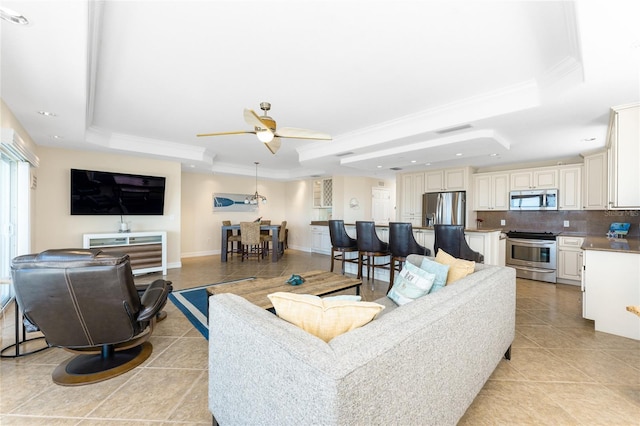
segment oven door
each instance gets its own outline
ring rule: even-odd
[[[556,240],[539,240],[521,239],[507,238],[507,242],[506,253],[507,253],[506,264],[513,266],[524,266],[532,268],[551,269],[556,270]]]

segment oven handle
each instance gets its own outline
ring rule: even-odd
[[[517,269],[524,270],[531,272],[548,273],[552,273],[556,271],[553,269],[546,269],[530,267],[526,267],[517,265],[506,265],[513,267]]]
[[[509,242],[514,242],[525,246],[534,247],[540,247],[541,245],[546,246],[552,246],[556,244],[556,241],[552,240],[536,240],[526,239],[508,238]]]

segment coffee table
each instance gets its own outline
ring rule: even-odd
[[[224,293],[233,293],[246,299],[250,302],[264,309],[272,309],[273,307],[267,295],[276,292],[288,292],[300,294],[310,294],[318,296],[325,296],[334,293],[350,289],[355,288],[355,294],[359,296],[362,280],[324,271],[310,271],[298,274],[306,280],[303,284],[297,286],[293,286],[287,283],[288,277],[283,276],[279,277],[266,279],[262,278],[234,283],[220,284],[206,288],[208,294],[212,295]]]

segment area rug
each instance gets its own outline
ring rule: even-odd
[[[175,290],[169,294],[169,299],[185,316],[200,333],[208,340],[208,297],[206,288],[216,285],[251,280],[255,277],[246,278],[201,286],[182,290]]]

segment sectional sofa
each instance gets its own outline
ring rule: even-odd
[[[209,406],[216,422],[222,425],[270,424],[287,425],[384,425],[395,424],[446,425],[458,422],[501,360],[510,357],[510,349],[515,333],[515,271],[510,268],[477,264],[474,273],[434,293],[399,307],[386,297],[376,301],[387,306],[379,317],[362,327],[336,337],[327,343],[316,337],[235,295],[222,293],[209,299]],[[408,261],[419,266],[423,256],[410,255]]]

